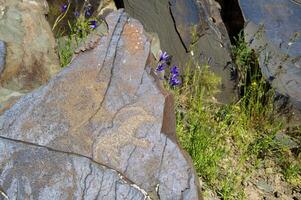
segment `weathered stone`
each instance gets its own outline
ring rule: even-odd
[[[19,0],[1,0],[2,13],[0,19],[0,40],[4,41],[6,45],[6,49],[5,64],[2,68],[0,79],[0,84],[7,89],[18,90],[31,90],[45,83],[60,69],[58,57],[55,51],[56,44],[51,30],[45,18],[45,14],[48,12],[47,2],[38,0],[25,1]]]
[[[264,75],[279,92],[284,95],[290,97],[293,103],[301,109],[301,57],[301,5],[292,0],[268,0],[264,1],[258,0],[240,0],[240,4],[244,17],[247,22],[245,29],[246,37],[247,42],[259,53],[260,65],[262,71]]]
[[[189,157],[181,149],[177,144],[175,136],[175,118],[172,106],[172,96],[161,88],[158,82],[145,67],[150,53],[150,44],[144,33],[142,25],[121,10],[108,16],[107,21],[109,28],[109,34],[101,38],[98,46],[77,56],[70,65],[62,71],[45,86],[21,98],[15,105],[0,116],[0,139],[14,143],[3,148],[3,152],[9,151],[14,156],[3,157],[22,166],[29,160],[34,159],[30,164],[32,168],[12,167],[8,163],[6,168],[0,168],[0,180],[22,180],[26,189],[13,192],[17,181],[5,181],[0,184],[11,199],[15,198],[17,194],[34,198],[33,194],[53,194],[53,189],[61,191],[72,182],[69,199],[75,199],[82,195],[90,195],[95,197],[96,191],[105,196],[107,192],[98,185],[94,188],[88,185],[101,183],[102,172],[109,168],[116,171],[112,182],[115,186],[121,180],[115,174],[121,174],[127,182],[123,184],[120,193],[131,190],[131,195],[137,195],[137,200],[142,196],[140,191],[144,191],[152,199],[200,199],[198,180]],[[77,167],[73,160],[76,156],[78,163],[86,162],[84,172],[72,173],[70,182],[65,175]],[[49,178],[41,176],[40,187],[36,188],[38,173],[41,169],[46,171],[40,174],[54,174],[53,180],[60,181],[42,182]],[[19,156],[9,147],[19,142],[25,146]],[[61,164],[57,170],[56,164],[43,165],[44,160],[48,162],[48,156],[57,163],[66,163],[67,168],[63,170]],[[128,184],[129,182],[137,185],[139,191]],[[84,181],[77,181],[77,177],[86,177]],[[89,167],[93,175],[87,176]],[[62,195],[60,199],[68,199]],[[118,192],[111,192],[113,196]],[[1,158],[1,163],[6,162]]]
[[[231,59],[229,46],[230,42],[227,32],[220,15],[219,5],[215,1],[179,0],[155,0],[151,1],[147,0],[124,0],[125,10],[132,16],[142,22],[146,30],[150,32],[157,32],[159,37],[162,49],[172,55],[175,62],[181,66],[184,66],[192,51],[195,57],[199,59],[202,64],[210,64],[212,70],[222,78],[221,94],[217,98],[223,102],[231,102],[235,96],[234,88],[234,84],[231,80]]]
[[[140,200],[147,199],[143,191],[136,187],[116,171],[107,167],[98,164],[88,158],[74,154],[65,152],[61,152],[30,144],[0,138],[0,151],[1,171],[0,185],[4,186],[3,190],[10,199],[37,199],[42,200],[65,199],[131,199]],[[0,193],[0,199],[3,199],[1,195]]]

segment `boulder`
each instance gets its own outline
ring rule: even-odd
[[[160,40],[162,50],[166,51],[173,56],[174,63],[184,66],[189,58],[190,54],[192,54],[199,59],[200,63],[205,64],[209,63],[210,69],[222,78],[222,82],[221,93],[218,97],[219,100],[226,103],[231,102],[235,98],[234,83],[231,79],[231,68],[230,41],[225,26],[220,15],[220,8],[219,4],[212,0],[207,1],[187,0],[124,0],[125,10],[132,16],[142,22],[147,31],[158,33]]]
[[[265,0],[264,2],[260,0],[240,0],[239,2],[246,22],[245,31],[245,37],[251,48],[255,49],[259,55],[259,60],[262,73],[266,78],[278,92],[290,98],[291,101],[301,110],[301,4],[300,0]]]
[[[122,9],[111,14],[106,18],[109,28],[108,35],[101,37],[98,45],[93,49],[84,52],[75,57],[69,66],[65,68],[46,85],[24,96],[0,116],[0,186],[10,199],[18,198],[25,199],[136,199],[201,199],[199,191],[198,179],[189,156],[178,146],[175,134],[175,119],[172,96],[161,88],[160,82],[147,66],[150,52],[150,44],[141,24],[136,20],[128,16]]]
[[[28,1],[18,0],[0,0],[0,40],[2,41],[0,44],[0,85],[6,89],[17,90],[31,90],[45,83],[60,69],[58,57],[55,51],[56,44],[51,30],[48,23],[45,18],[45,15],[48,11],[47,1],[43,0],[32,0]]]

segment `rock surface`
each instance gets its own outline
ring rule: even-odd
[[[158,33],[162,49],[172,55],[174,60],[180,65],[185,65],[192,49],[195,56],[199,59],[201,63],[209,63],[211,67],[210,69],[222,77],[222,92],[218,99],[224,102],[231,102],[235,96],[233,88],[234,88],[234,84],[231,80],[231,68],[227,65],[231,64],[230,50],[229,49],[230,41],[227,32],[220,15],[219,5],[215,1],[209,0],[202,1],[192,0],[155,0],[151,1],[147,0],[124,0],[125,10],[132,16],[142,22],[142,23],[147,31]],[[191,35],[194,31],[194,36]]]
[[[79,54],[70,65],[57,75],[45,86],[23,97],[0,117],[0,185],[11,199],[18,197],[38,199],[166,199],[180,199],[195,200],[200,199],[198,180],[189,157],[181,149],[176,142],[175,133],[175,120],[172,96],[164,91],[156,80],[145,67],[150,53],[150,44],[144,33],[142,25],[136,20],[129,17],[123,10],[110,14],[107,18],[109,29],[108,35],[101,38],[98,46],[91,50]]]
[[[260,63],[261,69],[264,75],[281,94],[288,96],[297,107],[301,110],[301,3],[295,0],[265,0],[264,2],[260,0],[240,0],[240,4],[245,20],[247,24],[245,28],[246,38],[252,48],[258,51],[260,55]]]
[[[137,188],[130,182],[123,177],[116,171],[94,162],[88,158],[70,153],[61,152],[16,141],[0,139],[0,158],[2,165],[2,170],[0,182],[4,187],[9,185],[9,187],[5,192],[9,199],[39,199],[43,200],[64,199],[130,199],[141,200],[146,199],[145,192]]]
[[[39,86],[45,83],[60,69],[59,64],[58,57],[55,52],[55,48],[56,44],[48,23],[44,17],[48,10],[47,2],[38,0],[25,1],[19,0],[0,0],[0,40],[6,43],[6,50],[5,63],[4,67],[0,62],[0,68],[2,68],[2,72],[0,75],[0,84],[7,89],[18,90],[30,90]],[[1,49],[0,57],[4,57]]]

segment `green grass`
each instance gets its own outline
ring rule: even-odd
[[[288,163],[287,167],[284,168],[283,173],[285,178],[290,182],[294,183],[296,180],[297,182],[296,177],[298,177],[301,172],[301,166],[298,164]]]
[[[68,21],[68,26],[66,27],[62,27],[60,26],[60,22],[67,16],[69,9],[70,5],[69,3],[67,11],[63,13],[60,13],[55,22],[52,29],[58,29],[58,34],[56,35],[58,46],[58,53],[60,61],[61,67],[63,67],[67,66],[70,62],[74,54],[74,50],[78,48],[82,42],[84,42],[90,33],[94,31],[90,26],[90,21],[93,20],[97,21],[98,25],[102,22],[93,17],[89,18],[85,18],[82,13],[79,17],[78,17],[72,22]],[[68,33],[68,35],[65,34]]]
[[[172,89],[176,100],[177,133],[181,144],[188,152],[192,158],[198,174],[204,181],[209,189],[213,190],[223,199],[246,199],[242,182],[247,181],[266,158],[275,158],[278,163],[277,157],[284,158],[281,166],[285,177],[289,180],[295,180],[300,173],[300,169],[299,165],[289,165],[285,151],[274,139],[275,134],[283,128],[283,124],[279,114],[273,104],[274,98],[274,92],[269,86],[261,75],[255,53],[249,49],[241,37],[237,40],[237,44],[233,49],[233,55],[238,71],[238,89],[240,92],[240,100],[229,105],[223,105],[217,102],[213,96],[218,91],[220,79],[210,72],[210,67],[207,65],[200,65],[192,56],[183,73],[182,86]]]

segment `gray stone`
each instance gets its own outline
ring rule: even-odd
[[[231,71],[229,63],[231,64],[230,47],[230,41],[227,32],[220,15],[219,5],[215,1],[179,0],[131,0],[124,0],[125,10],[132,16],[142,22],[147,31],[158,33],[162,50],[167,52],[172,55],[175,63],[184,67],[192,51],[195,57],[197,57],[201,64],[207,64],[209,60],[210,69],[222,78],[221,94],[217,98],[223,102],[231,102],[235,97],[234,84],[231,80]]]
[[[300,146],[294,139],[295,138],[293,138],[288,135],[284,133],[280,133],[282,132],[275,134],[275,138],[274,140],[279,143],[283,146],[290,149],[297,148]]]
[[[258,181],[256,184],[257,187],[265,192],[266,192],[270,193],[274,191],[273,187],[271,185],[264,181]]]
[[[136,187],[115,170],[109,168],[96,163],[90,159],[85,157],[70,153],[57,151],[31,144],[0,138],[0,148],[1,176],[0,183],[3,187],[2,189],[10,199],[34,199],[38,200],[57,199],[131,199],[140,200],[147,199],[143,191]]]
[[[296,2],[298,1],[284,0],[268,0],[264,1],[258,0],[253,1],[249,0],[240,0],[240,4],[245,20],[247,23],[245,28],[246,38],[252,48],[253,48],[259,53],[260,65],[263,75],[270,81],[274,88],[283,95],[290,97],[291,100],[300,110],[301,106],[301,37],[301,5]]]
[[[1,67],[2,70],[0,78],[0,82],[1,86],[9,89],[18,91],[23,90],[31,90],[45,83],[56,73],[60,70],[59,61],[58,57],[55,51],[56,45],[54,37],[49,25],[45,18],[45,15],[48,11],[47,1],[43,0],[33,0],[29,1],[17,0],[0,0],[0,40],[5,42],[6,48],[5,65]],[[3,55],[1,52],[1,59],[3,59]]]
[[[175,116],[173,108],[173,97],[161,88],[160,82],[153,73],[145,68],[150,52],[150,44],[141,24],[136,20],[128,16],[122,9],[106,17],[109,28],[108,35],[101,37],[98,45],[93,49],[84,52],[75,57],[72,63],[51,80],[48,84],[23,97],[12,107],[0,116],[0,139],[24,145],[25,150],[18,156],[10,149],[10,145],[3,147],[3,152],[9,151],[13,154],[3,153],[4,157],[19,166],[23,166],[25,162],[29,166],[16,168],[8,164],[3,168],[2,160],[0,167],[0,180],[6,179],[1,185],[10,198],[27,195],[35,199],[35,194],[44,194],[46,199],[53,199],[46,195],[54,194],[54,190],[62,191],[66,187],[72,187],[71,192],[62,194],[59,199],[75,199],[82,195],[90,195],[94,197],[96,192],[105,195],[109,190],[113,197],[117,194],[122,195],[116,199],[123,199],[124,191],[133,191],[128,194],[136,197],[133,199],[140,199],[142,193],[152,199],[200,199],[198,178],[188,155],[178,146],[175,135]],[[111,182],[116,186],[120,179],[115,174],[121,174],[127,182],[118,186],[120,192],[110,191],[117,188],[106,184],[111,189],[105,190],[99,186],[103,172],[109,169],[113,169]],[[75,156],[78,163],[86,162],[81,170],[68,177],[64,176],[77,167],[74,160]],[[16,180],[22,181],[24,189],[15,192]],[[54,164],[42,164],[47,158],[55,163],[67,163],[58,166]],[[50,177],[57,181],[46,182]],[[76,177],[87,177],[83,180]],[[39,187],[35,186],[39,180]],[[42,169],[46,172],[39,173]],[[91,185],[96,184],[95,188]]]

